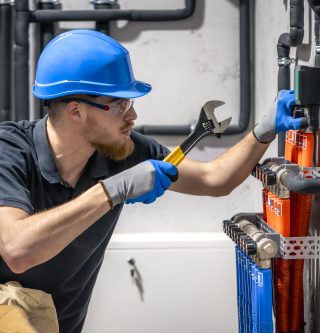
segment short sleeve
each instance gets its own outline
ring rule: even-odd
[[[30,156],[25,147],[14,140],[15,138],[10,134],[0,135],[0,206],[9,206],[23,209],[30,214],[34,211],[32,204],[31,205],[30,190],[28,185],[30,182]]]

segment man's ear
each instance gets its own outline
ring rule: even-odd
[[[70,119],[76,122],[81,122],[83,119],[83,110],[81,110],[80,105],[80,103],[75,101],[72,101],[68,103],[66,108],[66,112]]]

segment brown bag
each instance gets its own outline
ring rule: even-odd
[[[5,284],[0,284],[0,333],[59,333],[59,328],[56,311],[51,295],[39,290],[24,288],[17,282],[9,282]]]

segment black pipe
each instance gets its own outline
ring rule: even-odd
[[[12,56],[12,31],[11,27],[12,13],[12,8],[11,1],[1,1],[0,4],[0,121],[5,121],[11,119],[11,82]]]
[[[290,55],[290,47],[296,47],[302,44],[304,33],[304,0],[290,0],[290,32],[281,34],[278,41],[277,45],[278,67],[279,65],[278,76],[278,91],[285,89],[290,89],[290,66],[291,62]],[[278,156],[284,156],[285,142],[285,133],[278,133]]]
[[[41,40],[40,41],[40,50],[44,50],[42,49],[47,45],[49,41],[53,39],[55,35],[55,24],[52,22],[45,22],[40,24],[40,36]],[[39,0],[39,10],[53,10],[57,8],[57,5],[59,5],[59,1],[54,0],[50,1],[43,1]]]
[[[250,13],[251,9],[250,4],[250,0],[239,0],[240,20],[240,87],[240,114],[239,121],[238,125],[231,125],[224,133],[224,135],[228,135],[239,134],[244,132],[249,128],[250,117],[253,110],[252,102],[253,94],[253,89],[251,55],[251,50],[250,19]]]
[[[240,24],[240,98],[240,113],[239,122],[237,125],[233,125],[227,128],[223,135],[231,135],[243,133],[248,129],[252,111],[253,84],[252,80],[251,47],[250,22],[250,13],[251,11],[250,0],[239,0]],[[139,132],[144,134],[155,135],[189,135],[192,131],[192,125],[163,126],[148,125],[141,125],[134,128]]]
[[[107,21],[103,22],[100,21],[96,22],[96,30],[107,35],[110,35],[110,21]],[[110,2],[103,3],[99,3],[99,1],[92,1],[90,2],[94,3],[94,9],[97,10],[109,10],[114,8],[114,4],[108,3]]]
[[[292,192],[304,194],[315,194],[320,193],[320,178],[303,178],[291,170],[287,170],[281,178],[280,182]]]
[[[315,13],[319,16],[320,16],[320,1],[318,0],[307,0],[310,6]]]
[[[320,67],[320,16],[315,13],[314,12],[315,24],[314,22],[315,40],[315,61],[315,67]]]
[[[15,37],[14,60],[14,67],[15,105],[15,115],[14,119],[17,120],[29,119],[29,80],[29,65],[28,61],[29,55],[29,15],[28,0],[15,0],[16,21],[15,26]]]
[[[40,23],[39,26],[38,34],[37,39],[38,44],[36,48],[37,52],[39,52],[44,49],[45,46],[55,37],[56,33],[55,34],[56,28],[56,22],[51,22],[47,23]],[[38,9],[41,10],[48,10],[61,9],[61,4],[59,0],[40,0],[39,3]],[[42,106],[41,102],[37,100],[34,105],[35,111],[39,116],[41,118],[46,114],[45,110]]]
[[[172,10],[130,10],[108,9],[103,9],[95,11],[81,10],[67,10],[63,11],[59,10],[48,10],[34,11],[30,13],[32,23],[33,22],[45,22],[70,21],[103,21],[101,22],[117,20],[138,21],[173,21],[186,19],[193,14],[195,7],[195,0],[185,0],[185,8]]]
[[[28,4],[28,0],[16,0],[16,23],[15,32],[16,44],[14,62],[15,91],[16,113],[15,120],[28,119],[29,97],[28,52],[29,54],[28,33],[30,22],[41,23],[47,23],[61,21],[90,21],[103,22],[115,20],[144,21],[168,21],[185,19],[191,16],[194,12],[196,0],[185,0],[185,8],[174,10],[125,10],[111,9],[107,10],[103,9],[99,10],[69,10],[65,11],[59,10],[43,10],[29,11]]]
[[[308,0],[308,2],[310,6],[314,12],[314,17],[315,21],[314,25],[315,39],[315,67],[320,67],[320,1],[318,0]]]
[[[193,125],[142,125],[134,127],[134,130],[140,133],[147,135],[162,135],[166,136],[171,135],[179,135],[183,136],[188,135],[193,131]]]

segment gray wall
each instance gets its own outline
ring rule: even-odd
[[[232,116],[234,124],[238,122],[240,108],[239,99],[239,2],[235,0],[198,0],[195,15],[188,20],[176,22],[112,22],[111,27],[111,36],[123,43],[130,51],[136,78],[151,83],[154,90],[147,96],[137,100],[136,105],[138,116],[137,125],[146,124],[186,124],[196,120],[203,103],[211,99],[219,99],[225,101],[225,105],[219,109],[217,116],[221,118]],[[121,233],[150,232],[180,232],[221,231],[221,222],[239,211],[261,211],[261,183],[250,177],[227,197],[217,198],[188,196],[169,192],[152,205],[139,204],[126,206],[118,223],[117,232]],[[287,1],[271,0],[252,1],[255,6],[255,104],[254,120],[259,119],[269,108],[276,94],[277,88],[277,64],[276,43],[280,33],[289,31],[289,13],[287,9]],[[189,157],[203,161],[208,161],[223,153],[232,145],[241,139],[241,135],[221,138],[221,140],[210,138],[201,143],[190,153]],[[119,1],[121,8],[136,9],[173,9],[184,6],[183,0],[166,0],[158,1],[136,0],[134,1]],[[65,9],[76,8],[91,8],[88,0],[64,0],[63,4]],[[184,137],[156,137],[160,142],[172,149],[183,141]],[[91,23],[63,23],[61,27],[93,27]],[[274,142],[264,157],[276,156],[276,143]],[[309,33],[309,25],[306,21],[306,44],[311,37]],[[307,61],[310,57],[308,47],[304,47],[304,56]],[[295,57],[296,50],[292,50],[292,57]],[[310,18],[307,11],[306,19]]]

